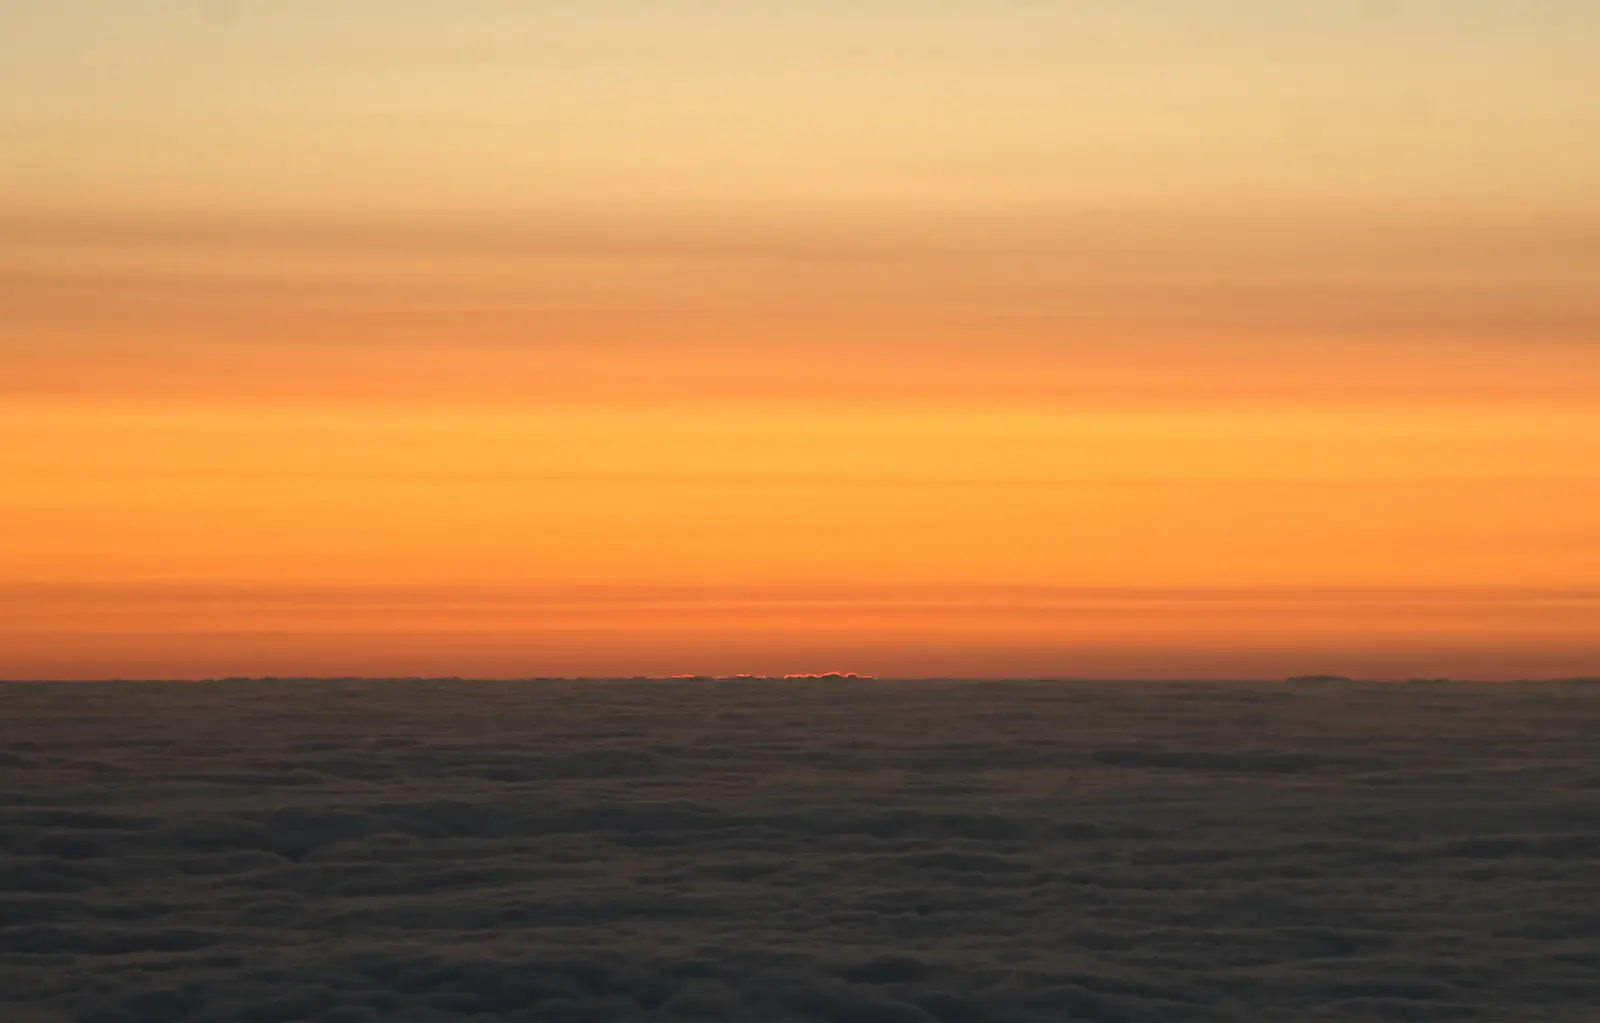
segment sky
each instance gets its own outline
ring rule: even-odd
[[[501,0],[16,0],[0,6],[0,677],[217,677],[239,675],[668,675],[853,671],[878,675],[1523,677],[1600,674],[1600,149],[1600,7],[1587,0],[984,0],[591,0],[582,4]]]

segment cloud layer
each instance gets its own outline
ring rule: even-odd
[[[1600,846],[1591,740],[1600,722],[1600,690],[1578,684],[1504,687],[885,683],[815,680],[675,683],[243,682],[209,685],[12,685],[0,689],[0,982],[7,1020],[118,1023],[262,1021],[752,1019],[869,1021],[1586,1019],[1599,998],[1595,858]]]

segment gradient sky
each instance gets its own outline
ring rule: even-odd
[[[1306,671],[1499,678],[1600,673],[1600,61],[1600,6],[1586,0],[797,1],[17,0],[0,6],[0,677],[388,674],[588,675],[855,671],[887,675],[1281,675]]]

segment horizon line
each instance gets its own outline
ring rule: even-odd
[[[1181,683],[1185,684],[1368,685],[1446,684],[1487,685],[1542,684],[1600,684],[1600,675],[1588,675],[1494,679],[1441,676],[1371,677],[1313,674],[1286,676],[978,676],[974,675],[878,676],[846,672],[773,675],[541,675],[513,676],[295,675],[167,677],[39,678],[0,678],[0,685],[192,684],[237,684],[261,682],[326,683],[540,683],[551,682],[642,683],[772,682],[959,683],[1035,683],[1080,684],[1116,683],[1141,684]]]

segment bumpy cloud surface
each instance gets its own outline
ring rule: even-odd
[[[1592,740],[1600,729],[1600,688],[1581,684],[1368,686],[1333,680],[1286,685],[903,683],[829,678],[785,681],[559,682],[269,682],[0,686],[0,1017],[33,1023],[729,1020],[952,1021],[1591,1020],[1600,998],[1600,815]]]

